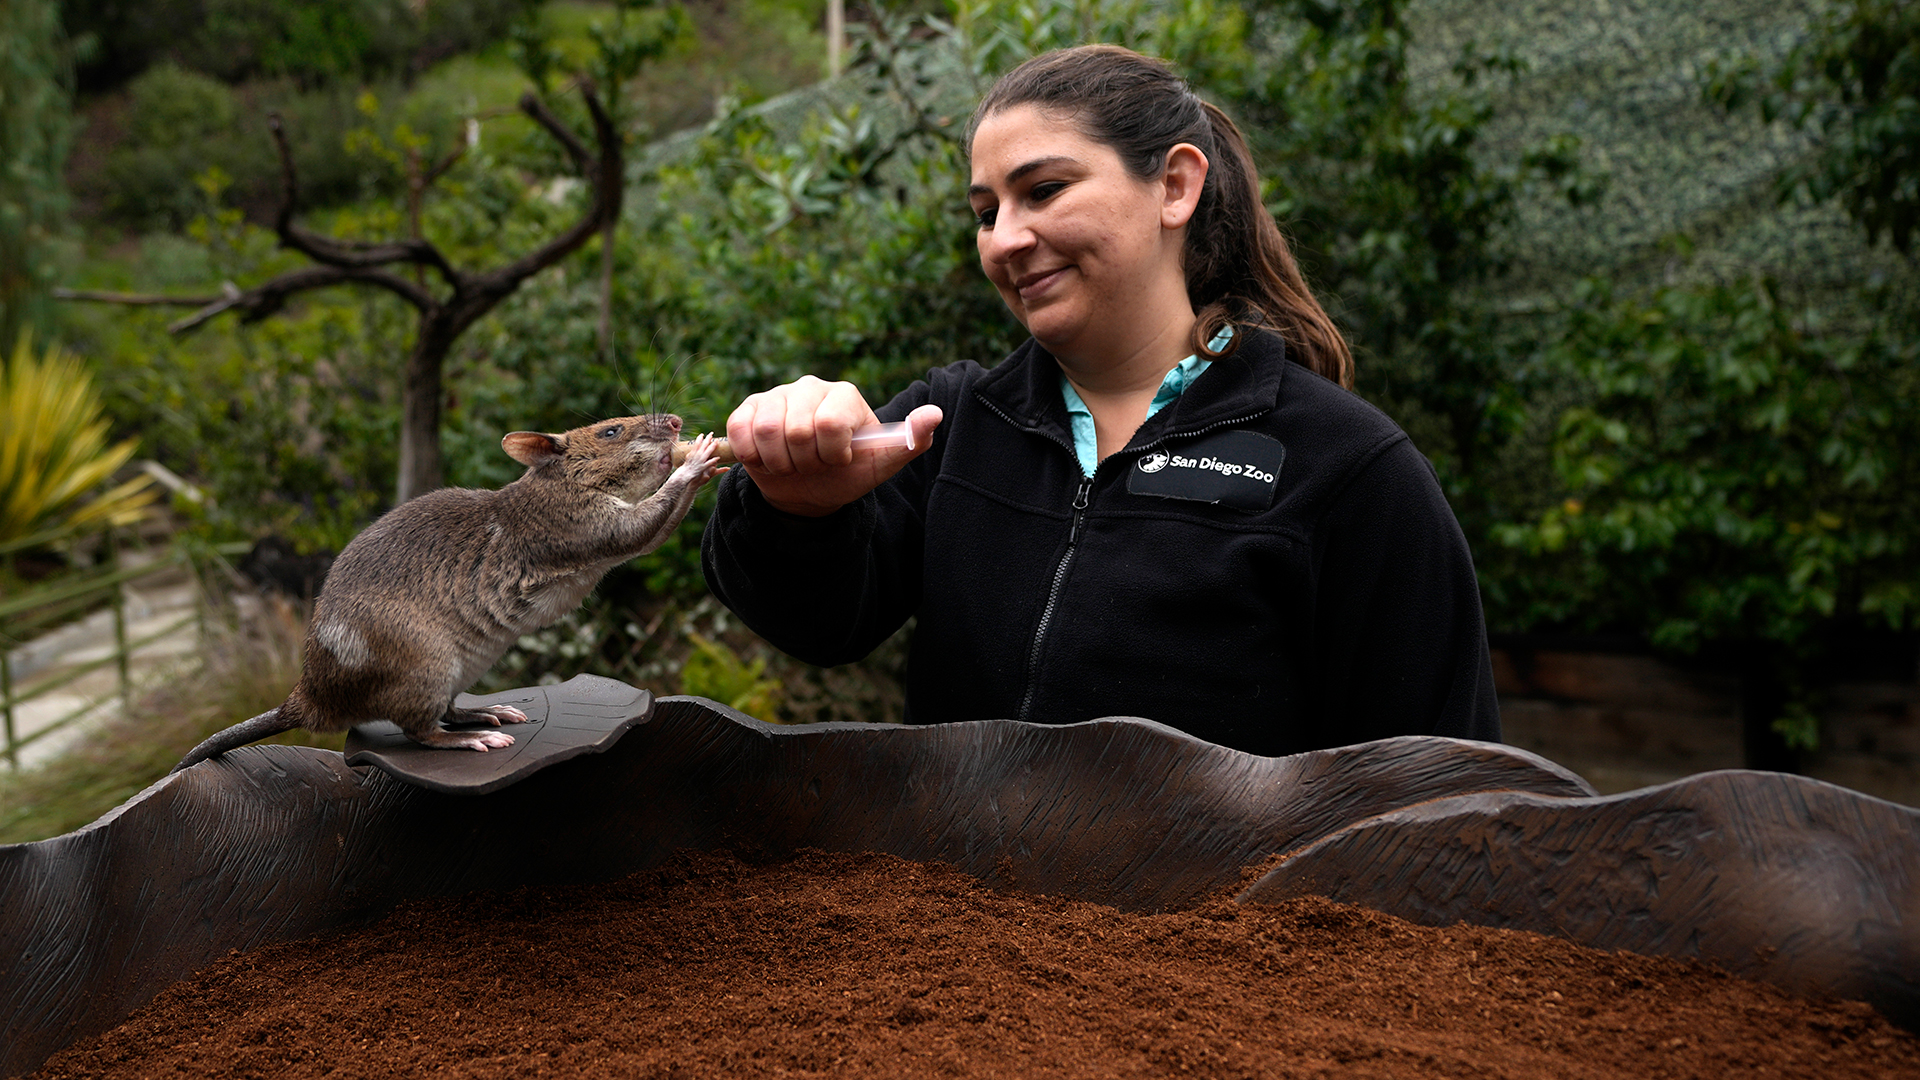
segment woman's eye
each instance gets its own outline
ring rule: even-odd
[[[1034,186],[1031,190],[1030,195],[1034,202],[1044,201],[1063,190],[1066,185],[1060,182],[1043,182]]]
[[[982,229],[989,229],[993,227],[996,215],[996,208],[989,207],[985,209],[977,211],[975,215],[978,227]]]

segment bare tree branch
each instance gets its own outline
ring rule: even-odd
[[[520,99],[520,109],[549,132],[566,150],[577,171],[588,176],[591,170],[591,158],[587,150],[572,130],[550,111],[541,99],[530,90]],[[599,115],[602,110],[591,84],[581,79],[581,89],[591,111]]]
[[[401,262],[431,267],[457,289],[459,274],[436,247],[423,239],[388,241],[343,240],[318,234],[294,223],[293,216],[297,206],[298,186],[294,160],[278,113],[269,115],[269,125],[282,166],[283,199],[274,221],[274,229],[283,244],[323,264],[346,268],[376,267]]]
[[[513,290],[520,282],[575,251],[600,230],[607,221],[618,217],[622,201],[624,180],[620,137],[589,81],[580,80],[583,98],[591,115],[600,152],[596,159],[588,159],[577,137],[531,93],[522,98],[521,108],[564,143],[593,190],[594,200],[587,213],[567,231],[515,262],[472,280],[477,291],[505,293]]]
[[[426,172],[420,180],[421,189],[431,186],[465,155],[472,144],[471,139],[477,138],[477,121],[469,120],[469,124],[475,125],[472,129],[476,134],[466,141],[462,141],[439,162]]]
[[[336,285],[354,283],[378,286],[395,293],[425,313],[438,306],[433,297],[420,286],[386,270],[362,267],[316,266],[292,271],[243,291],[237,289],[202,306],[200,310],[168,325],[169,332],[177,335],[187,333],[228,310],[238,311],[243,322],[255,322],[281,311],[290,297],[299,292]]]
[[[134,306],[180,306],[199,307],[218,302],[222,297],[180,297],[150,294],[126,293],[102,290],[74,289],[56,287],[51,290],[51,294],[55,299],[71,301],[109,303]]]

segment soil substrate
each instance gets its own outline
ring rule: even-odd
[[[1272,908],[1240,907],[1223,897],[1186,912],[1140,915],[1068,899],[993,892],[957,870],[879,855],[806,852],[791,861],[755,866],[732,855],[684,853],[662,867],[613,883],[411,903],[370,927],[234,955],[167,991],[117,1029],[57,1055],[40,1077],[845,1077],[1726,1077],[1920,1077],[1920,1042],[1857,1002],[1808,1002],[1696,963],[1602,952],[1535,935],[1468,927],[1426,928],[1365,910],[1308,898]]]

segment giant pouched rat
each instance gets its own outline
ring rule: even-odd
[[[205,739],[174,768],[175,772],[239,746],[297,727],[317,732],[340,731],[375,717],[393,721],[414,741],[433,748],[485,750],[512,745],[514,737],[498,731],[444,731],[441,723],[525,723],[527,715],[509,705],[456,709],[452,699],[473,684],[518,638],[551,623],[577,606],[611,568],[658,548],[686,515],[700,486],[721,471],[710,434],[680,445],[684,463],[674,467],[680,418],[665,414],[612,419],[560,434],[513,432],[501,440],[506,453],[528,467],[524,475],[499,490],[437,489],[393,508],[362,532],[336,558],[318,597],[305,641],[303,672],[285,703]]]

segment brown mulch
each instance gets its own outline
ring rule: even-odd
[[[957,870],[879,855],[806,852],[789,862],[754,866],[728,854],[682,853],[664,866],[614,883],[411,903],[364,929],[232,955],[163,994],[113,1032],[58,1054],[38,1077],[779,1077],[1727,1077],[1920,1077],[1920,1042],[1860,1003],[1804,1001],[1696,963],[1602,952],[1535,935],[1460,926],[1439,930],[1319,899],[1245,909],[1223,898],[1182,913],[1139,915],[1076,900],[993,892]]]

